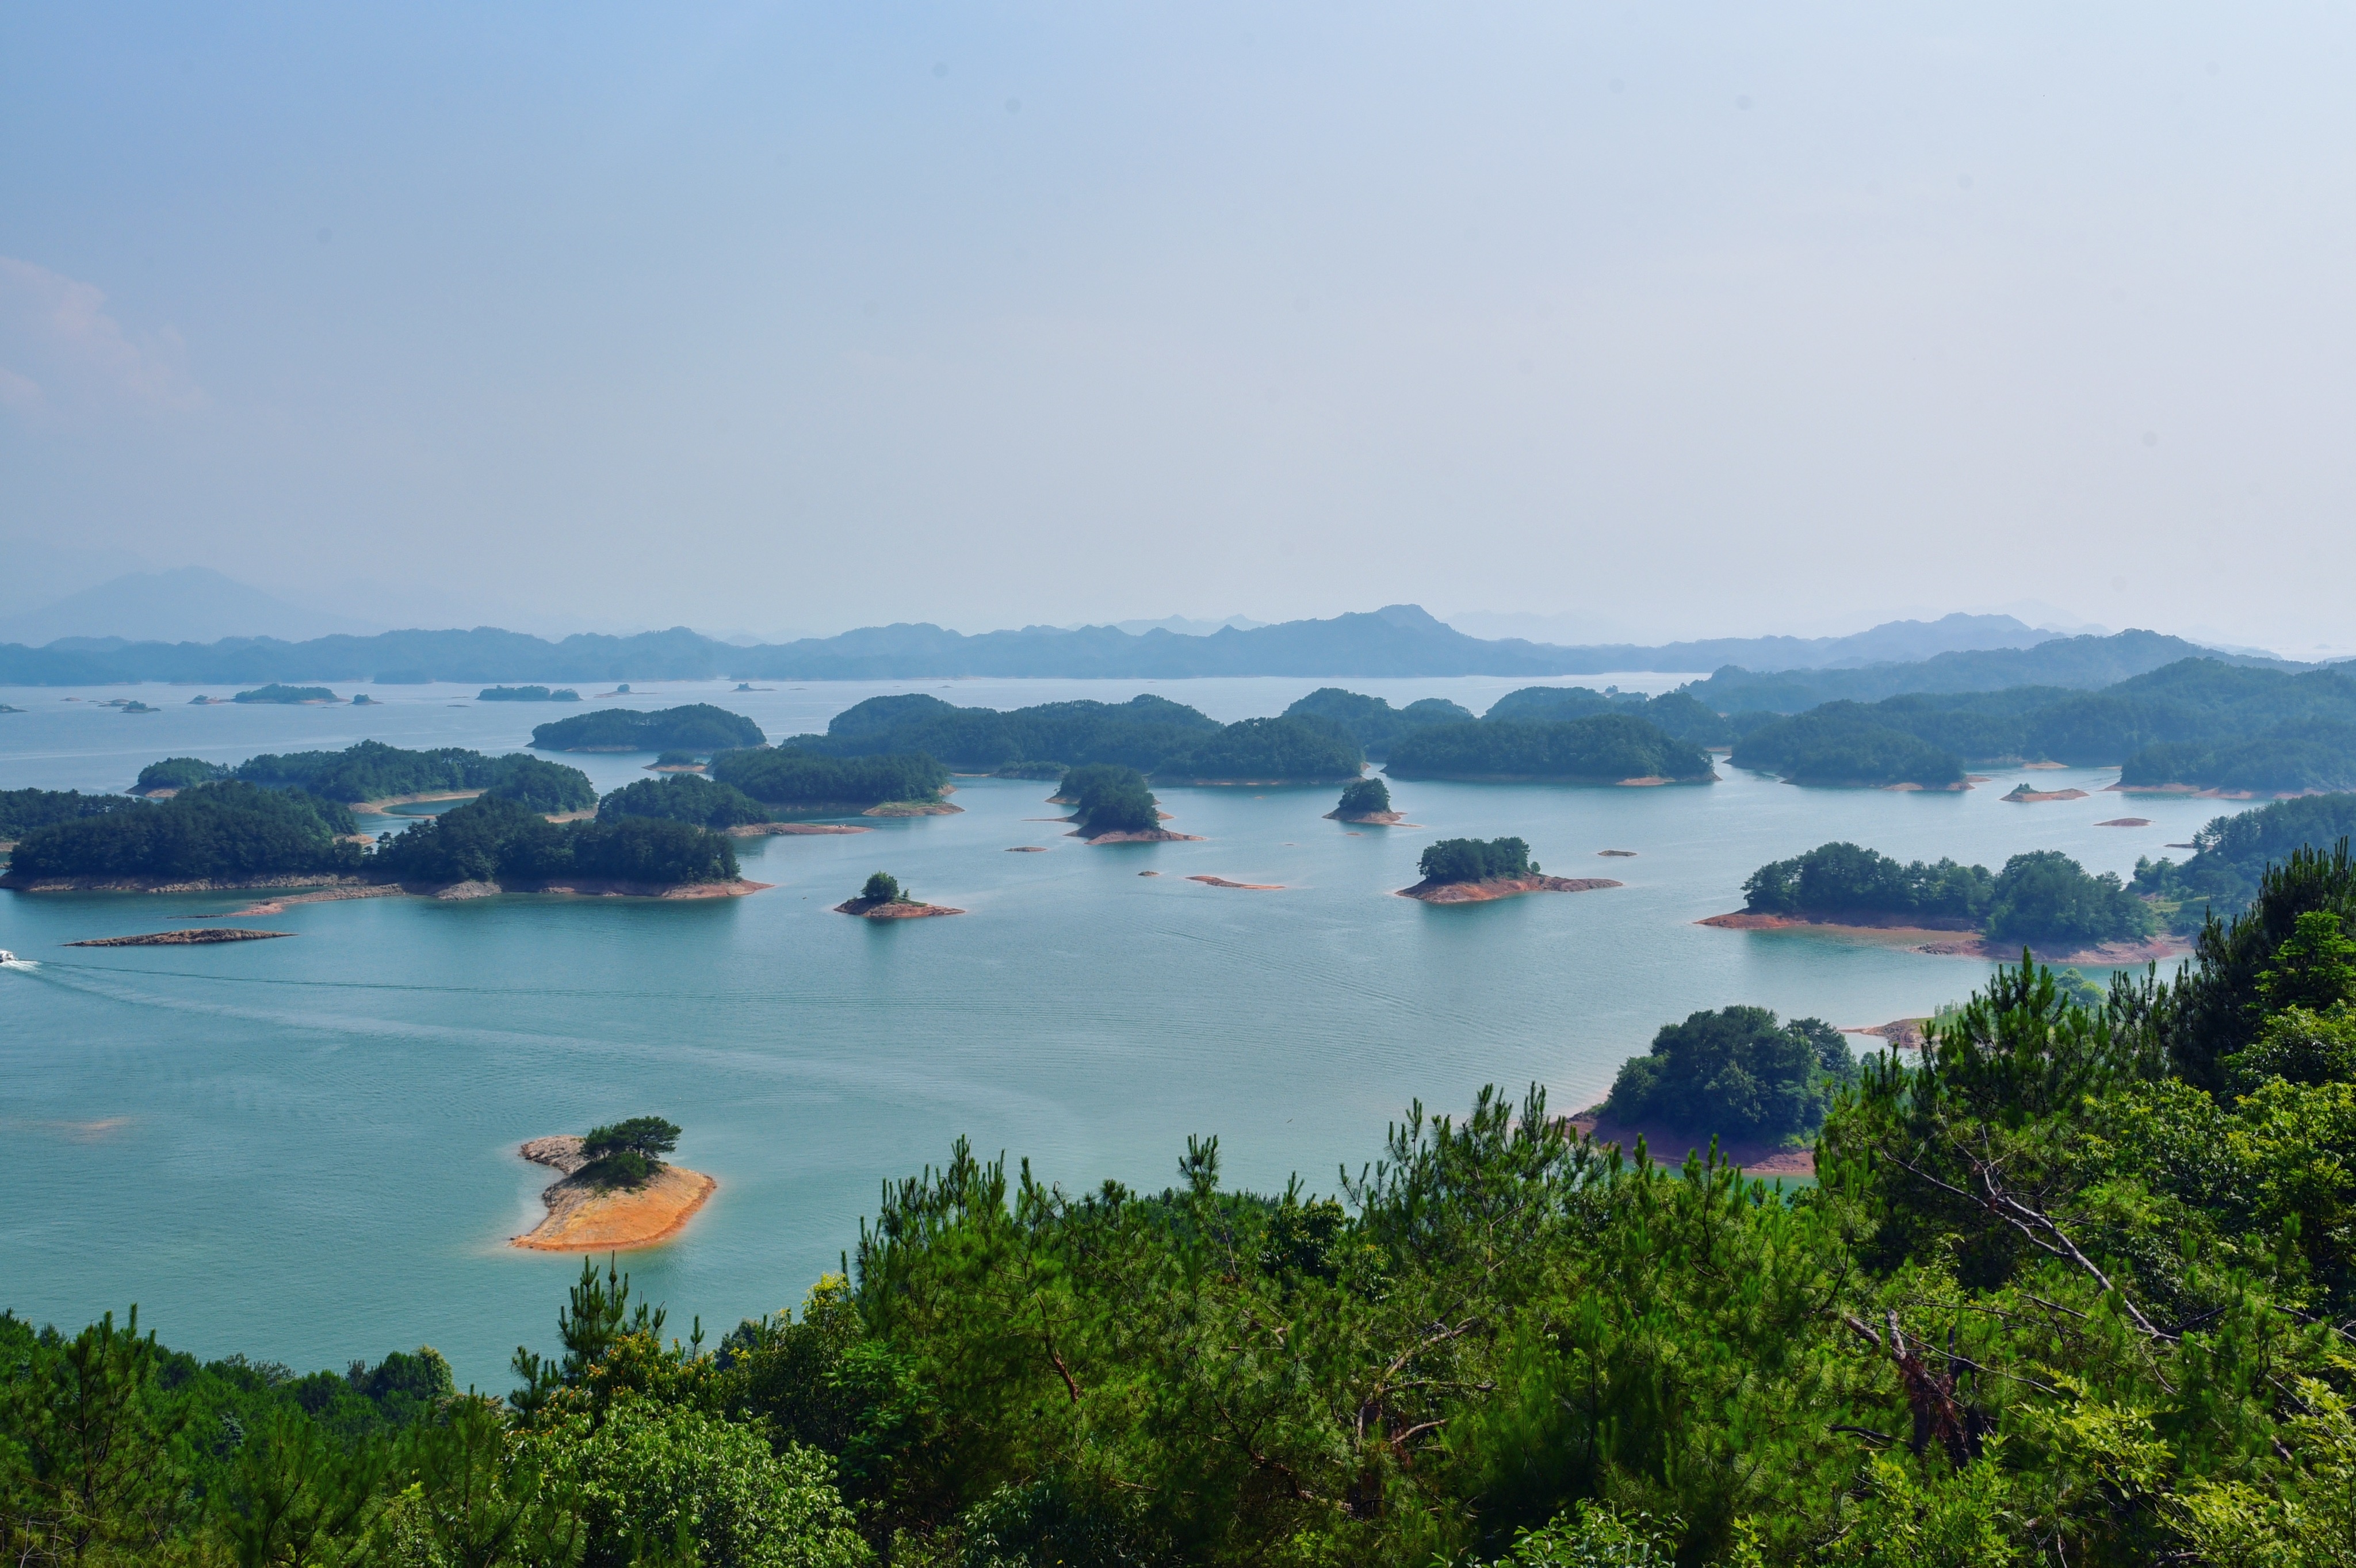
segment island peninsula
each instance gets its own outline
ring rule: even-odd
[[[529,1140],[518,1150],[525,1159],[558,1170],[561,1177],[541,1192],[547,1214],[529,1233],[510,1239],[510,1245],[528,1250],[566,1251],[624,1250],[652,1245],[677,1235],[716,1189],[718,1183],[707,1175],[661,1162],[656,1155],[674,1147],[679,1129],[659,1118],[643,1117],[593,1130],[586,1136],[556,1135]]]

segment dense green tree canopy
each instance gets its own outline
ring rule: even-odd
[[[1162,761],[1153,770],[1156,779],[1177,783],[1188,781],[1328,782],[1356,778],[1364,768],[1364,755],[1357,742],[1340,725],[1319,717],[1248,718],[1204,735],[1192,746]]]
[[[479,691],[477,701],[534,702],[578,702],[582,700],[578,691],[571,688],[552,689],[544,685],[492,686]]]
[[[231,770],[225,766],[193,757],[183,757],[164,759],[143,767],[134,785],[134,791],[141,793],[165,789],[180,789],[212,782],[230,776]]]
[[[948,768],[923,753],[841,757],[819,755],[781,746],[722,752],[714,757],[706,776],[768,806],[789,811],[864,807],[892,801],[937,801],[949,779]]]
[[[639,1116],[594,1127],[583,1136],[581,1153],[586,1162],[575,1175],[600,1187],[638,1187],[664,1167],[663,1157],[674,1150],[682,1129],[665,1119],[654,1116]]]
[[[733,785],[692,774],[675,774],[660,779],[639,779],[600,799],[597,818],[604,822],[629,816],[669,819],[712,830],[766,822],[768,811]]]
[[[1857,1079],[1857,1060],[1839,1032],[1819,1019],[1808,1018],[1780,1026],[1773,1011],[1740,1005],[1693,1013],[1683,1023],[1662,1026],[1646,1056],[1629,1058],[1620,1069],[1603,1111],[1617,1121],[1662,1123],[1691,1138],[1795,1139],[1816,1132],[1839,1089]]]
[[[1846,842],[1824,844],[1795,858],[1769,864],[1756,870],[1743,885],[1748,912],[1792,915],[1830,919],[1844,915],[1895,916],[1976,926],[1985,918],[1995,881],[1984,867],[1960,865],[1950,859],[1904,864]]]
[[[2115,874],[2087,875],[2078,861],[2056,851],[2037,851],[2011,856],[1993,882],[1986,920],[1987,934],[1997,940],[2019,943],[2070,944],[2142,940],[2151,935],[2158,925],[2151,908],[2126,888]]]
[[[114,876],[192,881],[315,874],[356,874],[362,868],[362,850],[337,838],[357,831],[349,811],[339,804],[290,790],[273,790],[232,781],[206,787],[156,803],[129,802],[130,809],[53,822],[26,834],[14,853],[11,873],[18,877]]]
[[[137,808],[142,802],[126,796],[25,789],[0,791],[0,843],[21,839],[36,830],[55,823],[103,815]]]
[[[1344,817],[1359,817],[1387,812],[1392,810],[1391,799],[1385,780],[1379,778],[1365,778],[1355,780],[1344,786],[1336,807],[1336,813]]]
[[[1694,745],[1672,739],[1645,720],[1616,713],[1558,722],[1522,723],[1486,719],[1473,723],[1436,725],[1416,731],[1395,743],[1384,771],[1402,779],[1526,779],[1583,783],[1615,783],[1627,779],[1654,778],[1675,781],[1707,781],[1714,776],[1708,755]]]
[[[1732,748],[1730,760],[1739,767],[1777,773],[1795,784],[1843,787],[1913,784],[1931,789],[1961,786],[1965,777],[1960,757],[1911,735],[1874,722],[1861,704],[1842,702],[1763,725],[1744,736]]]
[[[1058,757],[1076,764],[1102,762],[1149,771],[1222,727],[1197,710],[1146,693],[1119,704],[1083,700],[1049,703],[1009,711],[958,707],[924,693],[870,698],[834,716],[825,735],[798,736],[784,744],[809,752],[840,756],[924,752],[960,770],[991,771],[1010,763]]]
[[[1055,798],[1073,805],[1080,835],[1091,838],[1106,833],[1148,832],[1160,828],[1159,805],[1141,774],[1135,769],[1106,763],[1076,767],[1066,772]]]
[[[2135,880],[2136,890],[2174,907],[2168,919],[2172,929],[2187,932],[2199,930],[2211,910],[2226,918],[2244,909],[2254,896],[2269,862],[2286,860],[2297,848],[2328,849],[2356,833],[2356,792],[2297,798],[2213,819],[2191,838],[2196,853],[2179,865],[2169,859],[2138,861]]]
[[[1461,838],[1439,840],[1423,850],[1418,865],[1424,880],[1436,883],[1454,883],[1536,875],[1540,869],[1530,857],[1527,843],[1518,837],[1505,837],[1490,840]]]
[[[1430,725],[1470,722],[1475,715],[1459,704],[1440,698],[1424,698],[1395,710],[1387,700],[1326,686],[1297,700],[1284,710],[1285,718],[1317,718],[1340,725],[1362,749],[1366,757],[1378,762],[1387,756],[1390,746],[1402,735]]]
[[[547,812],[580,811],[596,803],[596,794],[586,775],[576,768],[519,753],[492,756],[457,746],[414,752],[374,741],[361,741],[343,750],[256,756],[232,770],[236,779],[273,787],[294,787],[328,799],[352,802],[468,789],[483,790]]]
[[[685,822],[637,816],[559,824],[515,801],[487,794],[435,817],[426,818],[380,845],[368,862],[372,873],[406,883],[444,885],[473,881],[529,886],[574,878],[664,886],[730,881],[740,874],[734,848],[726,838]]]
[[[733,747],[760,746],[767,738],[752,720],[705,703],[649,711],[616,707],[604,708],[536,726],[530,742],[533,749],[568,751],[659,752],[675,748],[704,753]]]

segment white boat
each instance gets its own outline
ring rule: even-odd
[[[17,961],[15,954],[7,950],[0,950],[0,964],[8,964]]]

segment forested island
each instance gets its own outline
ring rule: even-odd
[[[231,778],[277,788],[299,788],[324,798],[352,803],[474,790],[501,796],[540,811],[556,813],[585,810],[596,804],[596,793],[587,776],[577,768],[518,753],[491,756],[457,746],[419,752],[364,740],[340,751],[260,755],[227,771]],[[156,767],[158,779],[193,774],[189,759],[172,759]],[[149,788],[149,772],[142,770],[140,788]]]
[[[294,704],[332,703],[336,701],[335,693],[324,686],[294,686],[273,682],[257,689],[237,693],[230,700],[238,703],[264,703]]]
[[[1815,1136],[1842,1090],[1854,1087],[1860,1074],[1858,1060],[1839,1031],[1819,1018],[1804,1018],[1779,1025],[1775,1013],[1757,1006],[1737,1005],[1695,1012],[1680,1024],[1663,1025],[1645,1056],[1628,1058],[1620,1068],[1609,1097],[1596,1109],[1604,1126],[1645,1131],[1646,1136],[1674,1154],[1685,1147],[1706,1147],[1711,1139],[1768,1148],[1794,1146]]]
[[[1740,715],[1730,721],[1684,690],[1652,697],[1613,690],[1600,692],[1582,687],[1537,686],[1519,689],[1497,700],[1483,717],[1498,722],[1558,722],[1612,713],[1643,719],[1674,738],[1706,749],[1731,746],[1743,728],[1742,719],[1762,720],[1772,715]]]
[[[2155,908],[2111,874],[2089,875],[2076,860],[2053,850],[2012,855],[1999,873],[1951,861],[1902,863],[1852,843],[1833,842],[1794,858],[1761,866],[1745,881],[1745,911],[1702,922],[1740,929],[1797,924],[1976,931],[1987,941],[1963,949],[1995,955],[2029,946],[2042,952],[2092,951],[2107,945],[2148,942],[2158,928]]]
[[[623,708],[605,708],[535,726],[530,743],[533,749],[583,752],[658,752],[678,749],[707,754],[728,748],[760,746],[767,738],[752,720],[710,704],[695,703],[646,712]]]
[[[869,875],[858,896],[834,908],[834,911],[874,920],[892,920],[951,916],[965,913],[959,909],[930,904],[916,898],[890,874],[879,871]]]
[[[87,794],[77,791],[25,789],[0,791],[0,844],[18,841],[36,830],[57,823],[108,814],[134,807],[137,802],[124,796]]]
[[[124,799],[121,808],[63,819],[30,830],[19,840],[1,886],[34,889],[83,886],[145,887],[189,885],[249,886],[284,880],[361,879],[369,858],[360,845],[346,841],[357,827],[346,806],[296,790],[272,789],[233,779],[182,793],[170,800],[150,802]]]
[[[1363,753],[1345,727],[1325,718],[1293,714],[1223,725],[1194,709],[1148,693],[1117,704],[1082,699],[1009,711],[957,707],[926,693],[871,697],[833,717],[825,735],[795,736],[780,745],[798,750],[838,757],[922,753],[964,772],[1048,777],[1050,768],[1100,764],[1130,768],[1167,783],[1315,783],[1354,778],[1363,769]]]
[[[1483,902],[1539,891],[1576,892],[1622,886],[1618,881],[1598,878],[1575,879],[1547,875],[1530,856],[1526,842],[1515,836],[1486,840],[1461,838],[1438,841],[1422,851],[1418,865],[1422,879],[1411,887],[1398,890],[1400,896],[1436,905]]]
[[[86,887],[147,889],[391,883],[423,888],[543,889],[668,894],[696,887],[746,892],[729,841],[693,822],[620,812],[596,822],[551,822],[540,799],[521,800],[496,789],[370,846],[345,802],[295,787],[273,787],[237,777],[187,788],[158,800],[27,791],[0,795],[0,805],[25,827],[1,886],[37,891]]]
[[[1384,771],[1394,778],[1485,781],[1535,781],[1592,784],[1706,783],[1716,778],[1708,753],[1696,746],[1673,739],[1645,720],[1617,713],[1563,721],[1526,723],[1487,719],[1419,728],[1395,742]]]
[[[674,774],[660,779],[639,779],[598,800],[597,819],[602,822],[634,816],[675,821],[714,831],[767,822],[769,811],[731,784],[711,780],[695,774]]]
[[[1377,777],[1355,780],[1344,786],[1335,809],[1325,815],[1331,819],[1347,822],[1373,825],[1393,825],[1399,822],[1401,814],[1392,809],[1392,802],[1386,782]]]
[[[1960,757],[1905,732],[1873,723],[1859,704],[1838,702],[1801,714],[1767,723],[1742,736],[1733,747],[1730,760],[1737,767],[1779,774],[1789,783],[1815,786],[1904,788],[1952,790],[1966,788],[1966,776]]]
[[[717,1187],[710,1176],[671,1165],[663,1157],[674,1151],[681,1129],[662,1117],[637,1116],[593,1128],[580,1136],[559,1135],[528,1140],[519,1151],[525,1159],[557,1170],[561,1176],[540,1195],[547,1214],[531,1231],[513,1239],[512,1245],[536,1251],[599,1251],[648,1246],[678,1234]]]
[[[2293,673],[2206,658],[2182,660],[2093,693],[2026,685],[1996,691],[1906,694],[1871,703],[1837,701],[1749,732],[1734,750],[1735,764],[1789,774],[1795,762],[1814,775],[1804,782],[1959,783],[1965,765],[2005,766],[2040,762],[2121,768],[2120,789],[2238,796],[2287,795],[2356,788],[2356,679],[2336,669]]]
[[[832,814],[853,811],[872,814],[932,814],[956,811],[942,798],[950,779],[948,769],[929,756],[918,754],[841,757],[822,756],[784,746],[721,752],[715,755],[704,777],[731,787],[776,813]]]
[[[515,801],[487,794],[437,816],[426,818],[377,847],[365,867],[373,878],[436,888],[479,888],[485,891],[564,891],[675,896],[689,889],[727,894],[754,891],[759,885],[742,882],[734,846],[726,837],[685,822],[638,816],[557,823]]]
[[[1053,799],[1075,806],[1076,835],[1094,843],[1187,841],[1194,836],[1176,833],[1162,827],[1162,813],[1142,774],[1133,768],[1109,764],[1094,764],[1068,769]]]
[[[552,689],[546,685],[497,686],[484,689],[478,692],[477,700],[486,702],[578,702],[582,700],[579,692],[571,688]]]
[[[1323,687],[1294,702],[1284,710],[1283,717],[1319,719],[1340,726],[1356,742],[1367,760],[1380,762],[1387,757],[1390,746],[1404,734],[1434,725],[1470,722],[1476,716],[1457,703],[1437,698],[1423,698],[1397,710],[1385,699],[1352,693],[1338,687]]]

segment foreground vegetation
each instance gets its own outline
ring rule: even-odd
[[[1835,923],[1896,919],[1958,929],[1976,929],[1997,940],[2043,945],[2143,940],[2158,929],[2156,911],[2113,874],[2088,875],[2079,862],[2056,851],[2036,851],[2011,856],[1998,874],[1950,861],[1902,863],[1845,841],[1820,846],[1798,857],[1761,866],[1743,885],[1748,913],[1785,915]]]
[[[0,791],[0,842],[13,842],[50,824],[112,813],[135,807],[139,803],[126,796],[86,794],[78,791],[24,789]]]
[[[848,1278],[820,1280],[798,1315],[748,1319],[707,1348],[700,1325],[681,1342],[616,1273],[587,1269],[560,1315],[557,1355],[520,1351],[507,1408],[452,1393],[426,1352],[342,1376],[179,1358],[107,1322],[69,1337],[0,1319],[0,1541],[16,1562],[569,1564],[2346,1564],[2356,1532],[2356,1357],[2342,1325],[2356,1314],[2356,878],[2344,852],[2277,866],[2244,918],[2209,927],[2184,977],[2120,982],[2089,1008],[2035,965],[2008,970],[1933,1028],[1920,1062],[1869,1058],[1824,1119],[1815,1188],[1783,1192],[1697,1155],[1676,1173],[1571,1135],[1543,1096],[1483,1093],[1461,1120],[1412,1110],[1331,1193],[1227,1189],[1216,1139],[1191,1140],[1168,1188],[1064,1190],[957,1144],[944,1165],[886,1185]],[[1673,1079],[1756,1062],[1764,1015],[1650,1057]],[[1772,1049],[1830,1069],[1796,1035]]]

